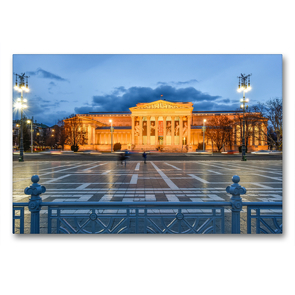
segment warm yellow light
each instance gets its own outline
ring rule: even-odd
[[[29,120],[27,120],[28,125],[30,123],[32,122]]]
[[[27,105],[23,105],[23,108],[27,108]]]
[[[17,101],[21,101],[21,98],[17,98]]]
[[[56,130],[52,129],[52,133],[53,132]]]
[[[112,121],[110,118],[109,122],[111,123]]]
[[[16,127],[19,127],[21,125],[17,124],[16,123]]]
[[[243,105],[239,106],[242,108],[243,108]]]
[[[206,122],[206,119],[202,120],[205,122]]]
[[[28,87],[26,87],[25,90],[27,92],[29,92],[30,91]]]
[[[27,99],[23,99],[23,102],[27,102]]]
[[[15,90],[19,90],[19,88],[16,84],[14,87]]]
[[[240,102],[243,102],[243,98],[242,99],[241,97]]]
[[[247,97],[245,101],[246,102],[247,102],[248,104],[249,100]]]
[[[18,109],[21,108],[21,103],[18,102],[14,104],[14,107]]]

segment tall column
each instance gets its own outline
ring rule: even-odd
[[[179,143],[182,147],[183,141],[183,118],[181,115],[179,118],[180,130],[179,134],[180,133],[179,135],[180,139]]]
[[[189,146],[191,143],[191,122],[192,116],[189,116],[187,117],[188,121],[188,139],[187,142]]]
[[[175,132],[174,128],[175,130],[174,125],[175,124],[174,121],[175,117],[173,115],[171,118],[171,125],[172,123],[171,130],[171,144],[173,147],[174,143],[174,133]]]
[[[94,146],[96,143],[95,129],[95,127],[92,127],[92,137],[93,139],[92,142]]]
[[[81,128],[84,129],[84,126],[86,127],[87,126],[87,136],[88,138],[87,143],[88,145],[92,144],[91,131],[91,125],[89,124],[85,126],[85,124],[83,127],[83,124]]]
[[[143,117],[141,116],[138,117],[139,121],[140,130],[139,139],[139,145],[141,145],[143,144],[142,140],[143,142],[142,133],[142,129],[143,125],[142,121]]]
[[[147,119],[147,145],[150,145],[150,116],[148,116]]]
[[[160,144],[158,142],[158,116],[156,116],[155,119],[155,145],[156,145]]]
[[[166,145],[166,116],[163,116],[163,145]]]
[[[132,122],[131,138],[131,143],[134,144],[134,133],[135,121],[135,117],[133,116],[131,116]]]

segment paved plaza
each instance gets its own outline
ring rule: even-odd
[[[252,201],[267,202],[282,201],[282,161],[254,161],[242,162],[238,160],[236,161],[149,161],[145,164],[141,161],[128,161],[126,166],[114,161],[54,161],[48,162],[33,161],[21,163],[14,161],[13,170],[13,202],[25,202],[29,201],[29,196],[24,194],[24,188],[31,185],[30,176],[37,174],[40,178],[39,184],[46,186],[46,193],[42,195],[42,200],[48,202],[64,202],[81,201],[110,202],[115,201],[124,202],[145,201],[184,202],[229,201],[231,196],[225,190],[227,186],[232,184],[231,179],[233,175],[240,175],[240,184],[247,189],[247,193],[243,197],[243,202]]]

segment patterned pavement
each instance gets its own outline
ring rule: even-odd
[[[119,201],[123,202],[144,201],[187,202],[229,201],[231,195],[226,193],[225,188],[232,184],[231,179],[233,175],[240,175],[240,184],[247,189],[247,193],[243,197],[243,201],[260,201],[267,202],[282,201],[282,160],[241,162],[240,160],[227,161],[154,161],[145,163],[138,161],[127,161],[126,166],[114,161],[43,161],[33,161],[21,163],[13,162],[13,202],[26,202],[30,197],[24,194],[24,188],[31,185],[30,177],[36,173],[40,178],[39,183],[47,188],[46,194],[41,195],[42,199],[47,202],[89,201],[106,202]]]

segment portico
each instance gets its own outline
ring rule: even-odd
[[[180,102],[174,103],[161,100],[151,103],[140,103],[135,106],[137,107],[130,108],[132,123],[132,144],[140,148],[150,146],[154,147],[159,145],[169,147],[176,146],[180,147],[189,143],[190,139],[193,104],[190,102]]]

